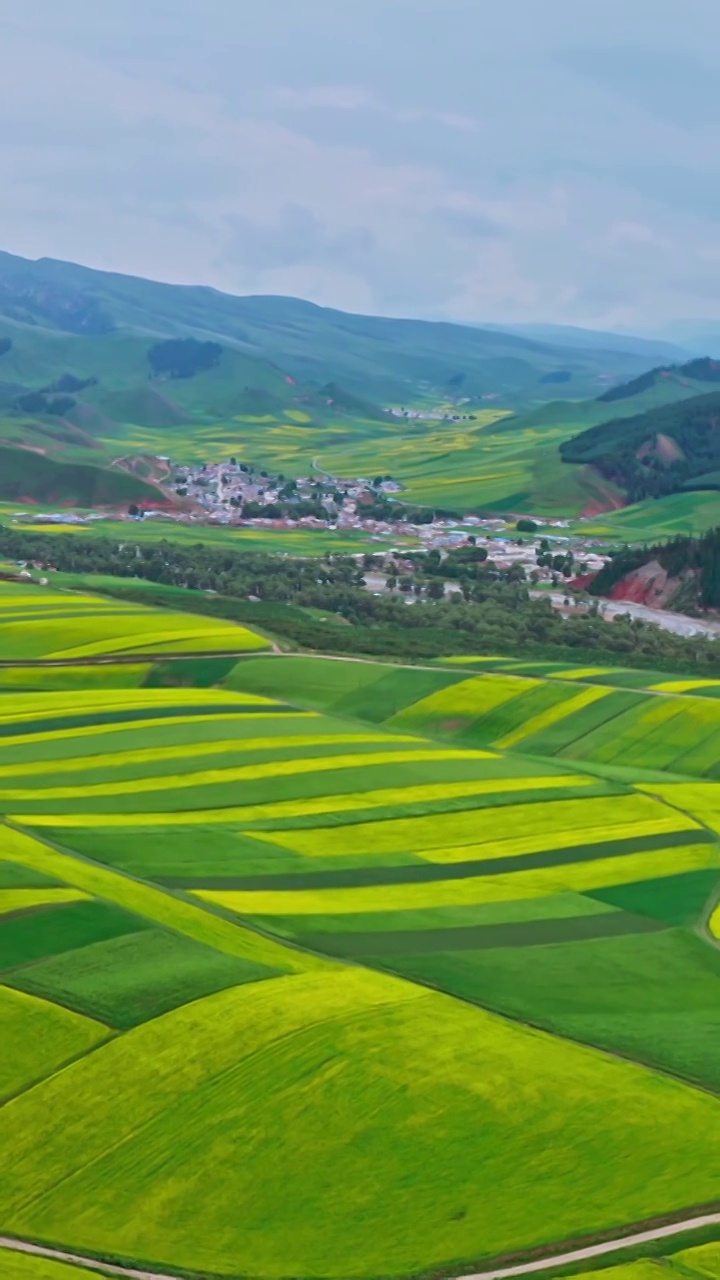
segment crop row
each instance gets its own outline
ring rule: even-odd
[[[409,1274],[471,1262],[703,1203],[716,1193],[720,1046],[719,955],[703,931],[720,887],[720,855],[707,819],[715,791],[664,794],[576,771],[562,758],[524,754],[527,743],[548,742],[613,701],[641,695],[516,677],[465,681],[441,672],[373,670],[363,684],[349,662],[303,702],[296,659],[287,659],[295,688],[272,689],[287,660],[249,658],[246,689],[238,666],[223,690],[141,688],[11,695],[0,714],[0,786],[9,815],[0,829],[0,977],[0,1030],[23,1042],[11,1069],[0,1063],[0,1089],[13,1101],[0,1112],[0,1222],[4,1231],[89,1253],[132,1259],[138,1270],[277,1277]],[[437,711],[438,735],[453,735],[463,714],[502,716],[505,735],[528,729],[505,755],[495,745],[418,738],[415,724],[392,733],[378,724],[398,713],[390,682],[408,703],[454,696],[453,712]],[[355,723],[327,715],[326,699],[355,709]],[[521,725],[509,713],[527,696],[533,709]]]
[[[267,649],[269,643],[250,629],[217,619],[211,621],[192,615],[158,611],[95,597],[55,591],[48,587],[0,583],[0,660],[91,657],[115,653],[228,651],[239,652]]]

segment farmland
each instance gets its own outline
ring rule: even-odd
[[[185,614],[159,613],[137,606],[99,598],[88,594],[59,592],[49,588],[2,582],[0,586],[0,660],[35,659],[77,659],[116,655],[198,652],[238,652],[269,647],[267,640],[248,629],[216,619],[205,620]]]
[[[288,696],[294,683],[298,699],[317,709],[380,723],[397,730],[439,737],[456,745],[522,753],[601,771],[604,775],[629,780],[660,771],[711,779],[720,776],[720,709],[717,680],[673,679],[669,673],[632,671],[621,668],[569,667],[564,663],[523,663],[501,658],[448,659],[436,669],[398,669],[380,664],[342,664],[330,659],[289,655],[282,664],[251,658],[243,661],[228,678],[229,685],[268,695]]]
[[[720,1090],[720,701],[669,672],[647,672],[623,685],[623,670],[472,660],[420,668],[252,652],[259,638],[227,623],[236,640],[216,658],[191,628],[208,621],[46,589],[6,587],[0,593],[0,649],[11,664],[31,651],[57,660],[52,669],[7,665],[0,675],[0,1028],[16,1049],[0,1067],[0,1234],[130,1266],[230,1278],[414,1276],[440,1267],[456,1274],[501,1257],[616,1232],[633,1223],[683,1216],[718,1199]],[[70,1280],[73,1268],[8,1253],[2,1263],[13,1280]],[[188,653],[172,663],[157,656],[161,649]]]

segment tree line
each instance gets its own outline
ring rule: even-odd
[[[442,564],[431,553],[414,557],[411,591],[374,593],[366,589],[364,575],[378,562],[339,555],[303,559],[213,546],[199,542],[190,546],[165,539],[145,544],[106,538],[46,534],[0,526],[0,556],[48,571],[55,569],[81,577],[103,575],[115,580],[112,584],[87,582],[89,588],[151,604],[227,618],[257,626],[294,645],[316,651],[369,653],[413,660],[455,653],[517,654],[521,656],[688,671],[720,672],[720,644],[701,636],[680,637],[626,616],[606,623],[596,602],[587,612],[561,617],[546,599],[531,598],[523,581],[479,558],[466,564],[466,572],[457,579],[459,589],[446,595]],[[317,619],[317,610],[326,614],[326,622]]]

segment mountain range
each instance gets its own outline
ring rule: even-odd
[[[717,485],[715,412],[720,401],[720,369],[709,359],[691,359],[673,343],[553,325],[498,328],[347,314],[295,298],[235,296],[204,287],[170,285],[47,259],[32,261],[0,252],[0,498],[91,506],[137,501],[172,504],[178,499],[163,487],[156,467],[138,460],[165,452],[180,461],[217,459],[236,453],[277,472],[308,473],[316,456],[333,474],[393,473],[416,502],[466,510],[543,510],[558,513],[608,509],[639,498]]]

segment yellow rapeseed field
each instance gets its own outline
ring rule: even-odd
[[[89,895],[79,889],[58,887],[49,887],[45,888],[10,888],[0,889],[0,916],[41,906],[60,905],[88,899]]]
[[[251,781],[276,777],[288,777],[321,772],[391,764],[414,763],[425,760],[461,760],[477,758],[478,753],[469,749],[427,749],[378,752],[365,755],[328,756],[195,772],[96,784],[38,788],[0,788],[0,794],[5,800],[18,801],[34,799],[76,799],[80,801],[96,796],[132,795],[231,782]]]
[[[494,876],[481,876],[426,883],[407,883],[343,889],[291,890],[195,890],[195,896],[243,916],[330,914],[408,910],[510,901],[626,884],[717,866],[717,854],[712,846],[693,845],[685,847],[627,855],[622,858],[608,858],[536,870],[520,871]]]
[[[571,799],[439,815],[390,819],[349,828],[343,833],[342,852],[350,856],[364,853],[389,854],[408,851],[433,857],[430,851],[446,849],[454,845],[479,844],[485,839],[496,843],[504,839],[519,841],[522,836],[537,842],[535,848],[550,849],[558,846],[558,837],[565,831],[573,844],[592,843],[598,840],[623,838],[628,835],[696,829],[698,824],[690,818],[657,805],[650,797],[629,795]],[[278,838],[288,847],[308,856],[338,852],[337,832],[322,829],[284,832]],[[273,840],[272,833],[265,833],[264,838]]]
[[[494,743],[498,749],[509,749],[540,731],[564,720],[577,712],[609,695],[613,691],[602,687],[586,688],[582,693],[552,707],[526,721],[517,729]]]

